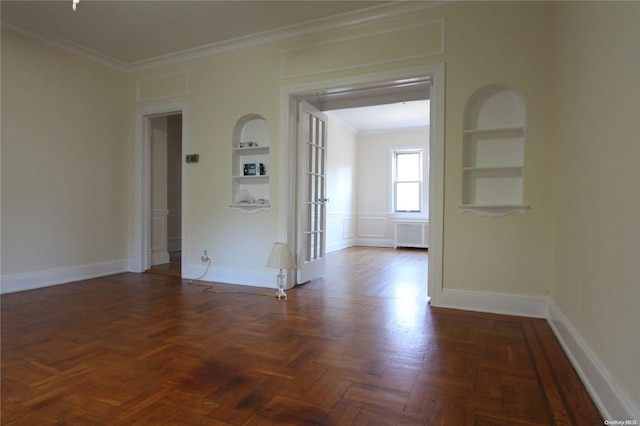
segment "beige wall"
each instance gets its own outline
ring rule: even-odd
[[[126,76],[72,54],[2,30],[2,269],[3,277],[46,271],[105,264],[126,270],[126,261],[128,256],[126,231],[130,201],[127,196],[128,172],[126,158],[128,147],[127,135]]]
[[[550,10],[541,4],[475,3],[378,22],[355,29],[344,30],[304,37],[133,74],[130,80],[133,95],[138,84],[163,75],[188,75],[188,93],[168,98],[160,85],[156,93],[146,92],[147,96],[163,99],[131,103],[133,110],[171,102],[187,102],[189,112],[185,119],[190,153],[200,153],[200,164],[187,166],[188,197],[186,262],[197,265],[203,248],[213,255],[214,267],[266,272],[264,261],[272,242],[278,238],[278,210],[281,115],[279,100],[280,88],[353,76],[445,62],[447,67],[446,108],[445,220],[444,287],[452,289],[523,295],[546,296],[550,286],[551,252],[552,173],[552,156],[548,104],[551,90],[548,86],[550,53],[543,46],[550,36],[547,26]],[[527,101],[527,132],[525,198],[532,207],[528,214],[492,219],[457,213],[457,207],[461,200],[461,170],[462,114],[466,100],[477,88],[496,82],[514,85],[522,91]],[[271,133],[271,210],[249,215],[230,210],[231,136],[236,120],[248,113],[258,113],[267,119]],[[388,41],[380,38],[388,28],[409,28],[417,24],[436,22],[445,18],[446,54],[413,58],[414,50],[405,48],[417,43],[413,33],[390,34]],[[312,47],[354,36],[357,31],[368,32],[376,36],[356,38],[363,55],[349,57],[350,65],[337,72],[345,59],[338,49]],[[381,42],[397,46],[383,49],[395,61],[366,64],[370,56],[366,51],[377,52]],[[299,70],[304,63],[296,54],[306,58],[312,55],[316,68]],[[296,77],[290,77],[288,64],[296,64]],[[408,59],[401,60],[404,50]],[[170,91],[177,85],[166,85]]]
[[[314,46],[320,41],[335,41],[354,36],[354,29],[348,29],[329,33],[297,38],[293,40],[246,49],[170,66],[132,74],[129,80],[131,116],[137,111],[177,102],[185,103],[188,109],[183,121],[187,134],[187,153],[200,153],[200,164],[186,165],[188,211],[185,211],[187,244],[183,253],[183,261],[188,265],[199,266],[202,250],[206,249],[213,260],[211,274],[239,271],[265,275],[271,283],[270,272],[264,265],[271,246],[284,232],[280,227],[279,216],[285,212],[278,211],[281,173],[281,129],[280,92],[282,88],[307,84],[312,82],[415,66],[426,62],[412,59],[397,63],[355,68],[351,66],[340,72],[333,71],[334,63],[344,58],[330,49],[312,53],[320,55],[325,72],[304,71],[302,76],[289,77],[285,73],[292,68],[283,67],[282,56],[286,51],[291,64],[296,61],[295,48]],[[270,210],[247,215],[229,208],[231,196],[231,161],[232,131],[238,119],[250,113],[262,115],[269,124],[271,146],[270,159]],[[153,90],[137,90],[140,86],[163,76],[170,80],[182,76],[188,84],[155,85]],[[412,16],[392,21],[394,28],[421,22],[421,18]],[[377,34],[389,24],[378,22],[361,29]],[[131,123],[131,157],[135,156],[135,123]],[[177,96],[166,93],[184,85],[188,87],[186,91],[176,90]],[[135,99],[135,93],[145,93],[145,99]],[[400,42],[412,43],[408,33]],[[303,50],[301,55],[308,55],[309,51]],[[370,42],[369,48],[377,46]]]
[[[272,142],[279,140],[279,88],[273,83],[279,72],[278,62],[271,60],[279,52],[270,46],[225,54],[166,68],[135,74],[130,77],[131,117],[138,110],[183,101],[187,106],[183,119],[186,135],[184,154],[199,154],[199,163],[183,164],[185,171],[187,208],[182,213],[186,218],[186,244],[182,254],[183,263],[196,269],[201,266],[200,256],[205,249],[212,260],[211,272],[226,271],[269,272],[264,266],[272,244],[278,240],[278,215],[277,208],[250,214],[230,209],[232,165],[232,140],[234,127],[241,117],[252,113],[261,115],[267,120],[271,145],[270,174],[271,185],[269,197],[272,207],[278,205],[279,145]],[[132,96],[147,79],[184,70],[188,72],[188,94],[158,100],[138,101]],[[135,123],[132,123],[130,152],[131,158],[135,158]],[[156,95],[164,96],[165,87],[160,86]],[[134,198],[133,181],[130,196]],[[130,225],[134,227],[132,215]],[[192,274],[203,272],[194,270]],[[131,167],[136,167],[132,160]]]
[[[635,412],[640,413],[640,217],[640,84],[640,2],[597,3],[573,3],[558,3],[554,9],[556,35],[554,53],[556,68],[553,78],[556,155],[556,215],[553,250],[554,256],[552,298],[559,309],[573,325],[593,352],[608,369],[619,390],[635,407]]]
[[[553,143],[550,123],[551,77],[551,53],[548,48],[551,42],[551,33],[549,29],[550,11],[544,4],[511,2],[497,3],[476,2],[447,10],[447,52],[445,196],[444,288],[459,290],[533,296],[547,296],[550,286],[551,244],[553,197],[552,199]],[[524,177],[524,202],[532,207],[523,215],[517,214],[496,218],[481,217],[472,213],[457,213],[462,196],[462,136],[464,107],[470,96],[479,88],[492,83],[501,83],[515,87],[523,94],[526,105]]]

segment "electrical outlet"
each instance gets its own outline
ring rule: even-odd
[[[207,253],[207,250],[204,250],[203,253],[202,257],[201,255],[201,260],[202,262],[206,262],[210,260]]]

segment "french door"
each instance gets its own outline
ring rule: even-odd
[[[299,165],[298,178],[298,243],[298,256],[297,283],[299,284],[322,277],[325,269],[326,239],[326,204],[328,200],[326,194],[327,116],[306,102],[300,102],[299,107],[298,140]]]

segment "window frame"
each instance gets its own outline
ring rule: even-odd
[[[394,147],[390,148],[390,185],[389,210],[391,215],[406,217],[422,217],[428,215],[428,211],[427,194],[425,194],[425,187],[428,170],[428,149],[424,146],[413,146],[409,147]],[[419,210],[412,211],[400,210],[396,210],[396,204],[397,184],[404,182],[418,182],[419,186]],[[398,155],[406,154],[417,153],[420,157],[420,177],[418,181],[401,181],[397,180],[397,161]]]

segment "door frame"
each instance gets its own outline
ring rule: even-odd
[[[151,222],[151,170],[150,119],[155,117],[182,114],[182,153],[187,152],[187,135],[186,126],[187,108],[186,103],[176,103],[136,109],[135,117],[135,160],[134,183],[134,222],[132,236],[130,242],[129,271],[141,273],[149,269],[151,252],[150,230]],[[182,177],[181,192],[182,215],[181,220],[181,249],[184,257],[188,254],[185,254],[187,230],[187,194],[186,169],[182,163],[181,172]]]
[[[297,108],[300,101],[333,91],[349,91],[349,87],[355,90],[372,89],[409,80],[429,77],[431,81],[430,94],[431,115],[430,136],[429,223],[429,244],[428,293],[432,306],[441,305],[443,282],[443,235],[444,213],[444,165],[445,65],[442,63],[418,67],[315,82],[281,88],[280,94],[281,130],[280,140],[283,141],[280,151],[279,200],[279,239],[289,243],[296,254],[298,250],[296,207],[298,194],[296,190],[297,170]],[[288,274],[287,289],[295,285],[295,274]]]

